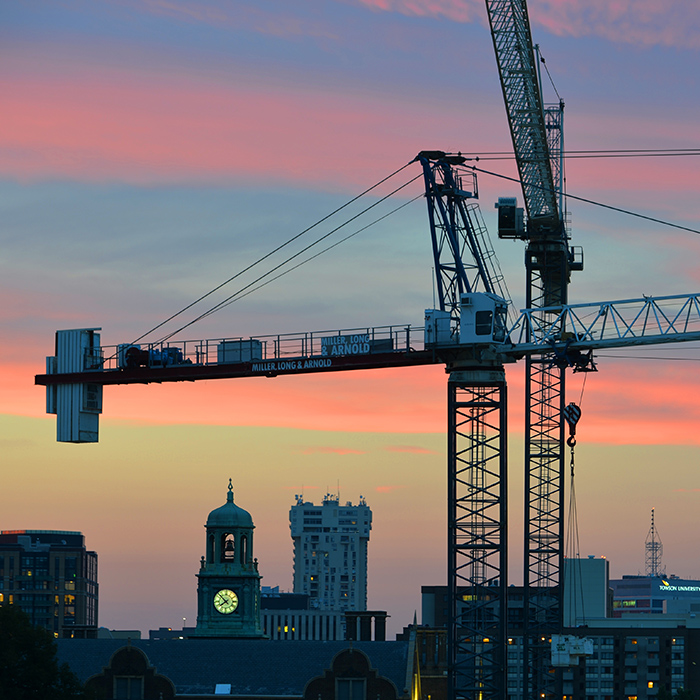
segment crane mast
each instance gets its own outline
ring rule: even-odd
[[[499,201],[499,237],[526,239],[526,306],[534,311],[538,322],[560,337],[565,329],[561,317],[547,309],[568,303],[568,285],[572,269],[582,269],[582,259],[576,262],[568,245],[567,234],[560,205],[563,107],[545,112],[538,76],[538,66],[532,40],[526,0],[485,0],[527,218],[525,222],[512,201]],[[523,698],[546,698],[561,694],[561,675],[552,671],[550,660],[551,635],[560,632],[563,624],[562,606],[564,522],[564,445],[565,367],[548,352],[526,358],[524,553]],[[558,152],[551,153],[548,126]]]

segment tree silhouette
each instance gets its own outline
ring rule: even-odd
[[[32,625],[28,617],[17,605],[0,605],[0,688],[3,700],[84,700],[86,696],[80,683],[67,664],[59,665],[57,661],[57,649],[53,638],[49,632],[43,628]]]

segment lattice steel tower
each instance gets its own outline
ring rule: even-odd
[[[651,511],[651,526],[645,542],[645,574],[649,577],[661,577],[665,576],[665,567],[662,567],[662,562],[663,546],[655,527],[654,514],[654,508]]]

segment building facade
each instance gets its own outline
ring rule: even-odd
[[[249,513],[234,503],[232,483],[230,479],[226,503],[209,514],[206,524],[206,553],[202,558],[198,578],[196,628],[193,636],[211,638],[263,638],[260,610],[260,578],[257,560],[254,556],[253,537],[254,523]]]
[[[625,584],[616,591],[616,600],[629,600],[635,603],[626,607],[638,612],[619,615],[619,607],[613,607],[612,587],[616,582],[609,579],[609,564],[604,558],[590,558],[565,560],[564,573],[565,595],[563,599],[564,635],[590,641],[590,654],[571,657],[552,672],[558,675],[562,700],[649,700],[684,689],[700,693],[700,621],[692,611],[693,599],[700,591],[699,582],[638,576],[619,579]],[[506,700],[526,700],[523,690],[523,648],[524,592],[522,586],[509,586],[508,591],[508,620]],[[433,628],[447,627],[450,600],[447,586],[422,586],[422,623]],[[674,605],[685,606],[674,616],[666,611],[675,599]],[[460,615],[461,605],[457,603],[456,614]],[[663,605],[653,603],[659,599],[665,601]],[[464,588],[464,596],[469,597],[469,591]]]
[[[372,512],[361,496],[357,506],[349,502],[341,506],[338,497],[326,494],[321,505],[317,506],[297,496],[296,504],[290,509],[290,528],[294,546],[294,561],[293,586],[294,592],[309,594],[311,609],[341,611],[367,609],[367,599],[368,545],[372,520]]]
[[[682,579],[674,575],[668,577],[624,575],[621,579],[610,579],[610,585],[613,591],[613,607],[612,618],[637,617],[641,615],[665,615],[694,617],[700,610],[700,581],[696,580]]]
[[[84,637],[95,637],[97,633],[98,607],[97,553],[86,549],[84,538],[81,532],[44,530],[0,530],[0,604],[17,604],[29,617],[32,624],[42,626],[59,638]]]
[[[633,628],[619,624],[604,628],[572,629],[566,631],[590,639],[593,643],[593,654],[589,657],[581,658],[578,664],[563,669],[563,696],[572,700],[654,700],[663,690],[674,695],[683,688],[697,693],[700,682],[698,644],[700,640],[700,630],[678,626]],[[516,690],[519,680],[509,678],[509,693]],[[514,648],[515,654],[521,650]]]

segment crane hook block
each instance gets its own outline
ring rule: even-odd
[[[579,406],[572,402],[570,402],[563,410],[564,417],[569,426],[569,437],[567,441],[567,445],[573,448],[576,444],[575,433],[576,435],[576,427],[581,415],[581,410]]]

